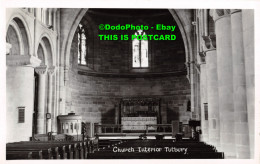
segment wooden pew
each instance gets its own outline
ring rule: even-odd
[[[26,151],[10,151],[6,152],[6,160],[12,160],[27,159],[32,159],[32,152]]]
[[[21,147],[20,147],[7,147],[6,150],[7,154],[9,152],[14,152],[16,151],[18,155],[21,152],[37,152],[41,151],[42,157],[36,157],[38,160],[38,158],[47,159],[52,159],[54,158],[53,155],[51,148],[46,149],[42,149],[38,147],[38,148]]]
[[[225,154],[221,152],[217,152],[215,147],[207,144],[203,142],[186,141],[184,142],[174,142],[170,140],[135,140],[131,140],[126,142],[121,142],[116,145],[118,148],[122,148],[133,147],[135,151],[133,152],[113,152],[113,146],[109,146],[103,149],[99,149],[99,151],[95,151],[94,153],[89,155],[89,158],[94,159],[151,159],[149,158],[156,159],[223,159]],[[158,152],[140,152],[138,151],[138,147],[152,147],[161,148],[168,147],[183,148],[187,148],[187,151],[185,155],[184,152],[166,152],[163,148],[162,150],[164,151]]]
[[[56,142],[50,141],[48,142],[39,141],[35,142],[19,142],[11,143],[7,144],[7,151],[15,150],[19,151],[24,150],[30,151],[39,150],[43,150],[43,153],[45,153],[47,149],[49,152],[49,153],[48,157],[45,156],[42,158],[47,159],[53,159],[51,158],[58,159],[68,159],[66,158],[73,159],[83,159],[87,157],[87,149],[88,145],[86,141],[82,142],[77,142],[79,141],[73,142]]]

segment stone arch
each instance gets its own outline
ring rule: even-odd
[[[191,61],[193,61],[192,53],[191,34],[191,23],[190,18],[185,15],[188,13],[184,11],[186,10],[178,10],[178,12],[173,9],[169,9],[169,11],[175,20],[179,28],[184,42],[185,52],[186,63],[188,63]],[[72,41],[76,30],[79,23],[87,11],[89,9],[81,9],[77,11],[77,14],[75,14],[75,18],[71,20],[74,20],[70,27],[65,27],[67,32],[68,30],[69,32],[67,33],[69,34],[64,37],[62,46],[61,51],[62,49],[61,56],[61,65],[63,65],[63,61],[65,67],[67,66],[68,68],[69,64],[70,50]]]
[[[87,65],[86,65],[83,67],[78,67],[78,62],[77,64],[77,68],[80,69],[94,69],[94,60],[89,60],[90,58],[94,58],[95,54],[95,49],[97,49],[99,45],[98,38],[96,37],[98,34],[98,30],[95,25],[94,20],[93,22],[92,18],[87,15],[84,15],[84,19],[81,19],[80,22],[83,26],[84,29],[86,33],[85,32],[88,42],[87,40],[88,44],[87,59],[88,60]],[[74,34],[73,33],[74,37],[77,35],[78,29],[79,28],[77,28]],[[72,60],[72,56],[70,54],[69,56],[69,60]]]
[[[60,32],[61,34],[61,45],[60,60],[58,61],[60,66],[60,73],[63,77],[60,80],[62,87],[66,86],[69,78],[68,75],[68,71],[70,66],[70,62],[71,48],[74,35],[81,20],[89,9],[61,9],[60,14],[61,12],[61,24],[64,25]],[[169,9],[169,11],[175,20],[181,33],[183,39],[185,50],[185,55],[187,70],[187,77],[190,83],[191,87],[191,92],[194,92],[194,76],[193,69],[194,69],[193,65],[193,60],[192,37],[193,37],[192,32],[192,10],[186,11],[183,9],[177,10]],[[62,93],[58,96],[64,100],[60,104],[59,108],[62,113],[65,113],[66,94],[70,93]],[[193,111],[195,108],[195,97],[191,95],[191,110]]]
[[[48,54],[47,58],[48,64],[49,66],[53,65],[53,54],[52,47],[49,41],[46,37],[43,37],[41,42],[45,45],[46,51],[47,55]]]
[[[17,14],[18,15],[13,15],[10,19],[7,24],[7,30],[6,32],[7,36],[5,37],[8,37],[8,30],[10,30],[10,27],[13,27],[17,33],[18,34],[17,37],[19,37],[19,41],[20,45],[19,46],[21,47],[19,55],[31,55],[32,45],[31,36],[30,38],[30,33],[28,25],[25,20],[21,15]],[[8,39],[7,40],[8,42]]]
[[[191,34],[191,28],[189,28],[189,24],[191,27],[191,21],[190,23],[189,18],[186,17],[186,13],[185,10],[181,10],[181,8],[178,13],[173,9],[169,9],[169,11],[173,17],[176,22],[181,33],[184,44],[185,49],[185,53],[186,63],[187,63],[193,60],[192,53],[192,48],[190,32]]]
[[[195,61],[194,60],[194,55],[197,53],[193,53],[193,49],[192,40],[194,37],[192,33],[192,10],[186,11],[188,10],[180,9],[178,10],[170,9],[169,10],[176,22],[178,26],[182,36],[184,44],[185,49],[185,53],[187,76],[186,76],[189,81],[191,89],[191,99],[190,97],[191,105],[191,111],[197,112],[199,111],[196,111],[200,109],[196,108],[196,102],[194,94],[196,92],[195,89],[195,83],[194,79],[196,79],[196,75],[194,72],[194,65]]]
[[[39,45],[37,51],[37,55],[38,57],[41,61],[41,65],[46,65],[47,64],[46,61],[47,61],[46,58],[46,50],[44,45],[40,44]]]
[[[11,21],[8,28],[6,37],[6,41],[10,44],[12,45],[12,47],[9,54],[12,55],[24,55],[24,48],[22,36],[21,32],[16,22],[15,21]]]
[[[63,28],[67,28],[66,30],[68,33],[68,35],[64,36],[64,37],[61,49],[61,65],[65,66],[69,66],[69,62],[70,52],[72,41],[76,30],[78,26],[78,25],[83,17],[87,11],[89,9],[79,9],[75,15],[75,16],[74,20],[72,17],[73,23],[72,21],[71,26],[65,27]],[[68,16],[69,17],[71,17],[70,13]],[[64,18],[66,19],[65,16]]]
[[[91,38],[89,39],[94,39],[94,35],[98,33],[98,32],[97,28],[94,28],[95,26],[94,22],[91,17],[87,16],[86,16],[84,20],[80,20],[81,23],[82,21],[82,23],[88,30],[87,29],[87,33]],[[76,32],[75,30],[75,32],[74,35]]]
[[[36,51],[37,51],[36,53],[38,56],[38,50],[39,46],[42,46],[43,49],[45,54],[43,55],[45,55],[44,60],[45,58],[45,65],[52,66],[54,65],[53,60],[54,62],[53,43],[51,41],[50,36],[49,38],[48,34],[43,34],[40,38],[40,39],[37,45],[39,45],[36,47],[38,47]]]

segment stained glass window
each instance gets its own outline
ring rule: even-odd
[[[84,29],[82,24],[79,24],[78,29],[78,64],[83,65],[87,65],[87,50],[88,52],[87,40],[86,33],[85,29]]]
[[[149,66],[148,61],[148,41],[146,40],[138,40],[136,37],[132,42],[132,47],[133,55],[132,62],[133,60],[132,66],[135,68],[144,68]],[[147,35],[142,30],[138,30],[135,34],[136,36],[141,35]]]

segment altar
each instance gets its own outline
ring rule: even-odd
[[[161,123],[160,104],[160,99],[156,98],[126,98],[121,100],[120,106],[120,110],[119,114],[120,118],[119,122],[122,126],[122,131],[125,132],[130,132],[143,131],[147,130],[146,126],[148,130],[152,130],[156,131],[156,128],[152,126],[147,126],[148,125],[154,125],[159,124]]]
[[[122,130],[124,131],[129,130],[127,131],[131,131],[146,130],[146,125],[153,124],[157,124],[157,117],[122,117]],[[148,130],[157,130],[153,127],[148,127]]]

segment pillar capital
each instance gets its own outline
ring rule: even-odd
[[[204,51],[209,51],[217,49],[216,48],[216,35],[212,34],[208,36],[202,36],[202,37],[204,41],[203,47]]]
[[[35,68],[35,72],[39,75],[41,75],[45,74],[47,70],[47,66],[45,65],[40,65],[40,66]]]
[[[230,9],[211,9],[210,12],[210,16],[214,18],[212,19],[216,22],[218,19],[228,16],[230,16],[230,11],[231,13]]]
[[[54,73],[56,68],[54,67],[56,66],[52,66],[48,67],[48,74],[51,75]]]

